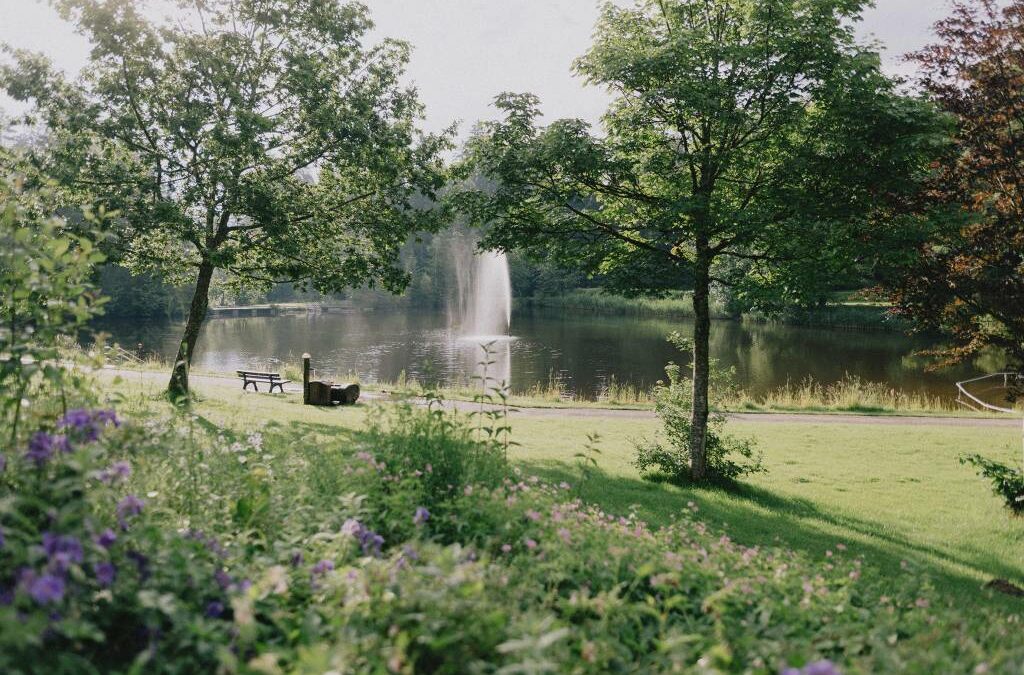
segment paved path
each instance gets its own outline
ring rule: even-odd
[[[995,418],[842,414],[812,413],[756,413],[729,413],[728,420],[759,424],[801,423],[812,424],[851,424],[1008,428],[1021,428],[1021,419],[1009,416]],[[654,411],[608,408],[586,407],[570,408],[518,407],[512,415],[518,417],[551,418],[654,419]],[[105,368],[101,372],[101,377],[118,375],[125,379],[163,385],[170,378],[166,372]],[[195,385],[211,384],[223,386],[236,380],[228,376],[190,375],[190,381]],[[468,412],[479,409],[479,405],[468,401],[446,401],[446,407]],[[387,400],[387,395],[374,392],[363,392],[362,400]],[[287,394],[301,394],[301,387],[293,384],[284,388]]]

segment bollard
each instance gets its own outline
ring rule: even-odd
[[[303,404],[308,406],[310,397],[309,391],[310,375],[310,365],[311,355],[308,353],[303,353],[302,357],[303,367]]]

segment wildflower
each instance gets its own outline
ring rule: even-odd
[[[70,450],[66,437],[59,435],[52,435],[42,431],[37,431],[31,438],[29,442],[25,457],[34,463],[37,467],[41,467],[47,463],[52,457],[56,451],[69,452]]]
[[[112,563],[104,561],[97,563],[93,566],[94,573],[98,583],[104,587],[109,587],[114,581],[116,574],[116,568]]]
[[[527,538],[524,543],[527,548],[527,549],[532,550],[537,547],[537,542],[531,538]]]
[[[207,618],[216,618],[222,615],[225,609],[224,604],[217,600],[209,602],[204,612],[204,616]]]
[[[215,580],[221,589],[225,590],[231,586],[233,582],[232,577],[227,572],[222,569],[218,569],[213,576]]]
[[[525,517],[530,520],[535,522],[541,520],[541,515],[538,511],[530,509],[525,512]]]
[[[84,409],[76,409],[67,412],[57,423],[58,428],[68,429],[72,431],[75,437],[86,442],[92,442],[98,439],[101,429],[107,425],[120,426],[120,422],[113,410],[103,410],[91,411]]]
[[[6,457],[4,454],[0,453],[0,473],[4,472],[6,468],[6,464],[7,462]]]
[[[117,537],[113,530],[108,528],[95,537],[95,543],[105,549],[109,549],[117,539]]]
[[[360,537],[360,541],[361,547],[364,553],[376,557],[380,556],[382,547],[384,543],[383,537],[376,533],[365,528]]]
[[[29,594],[39,605],[60,602],[63,598],[65,590],[65,583],[63,579],[58,576],[51,574],[48,574],[32,579],[28,587]]]
[[[562,539],[563,542],[567,544],[570,543],[571,537],[569,530],[565,528],[559,528],[557,531],[558,536]]]
[[[312,576],[315,577],[323,575],[330,571],[334,571],[334,564],[332,560],[324,559],[318,562],[312,567],[311,572]]]
[[[407,545],[403,546],[402,553],[403,557],[409,560],[414,561],[419,560],[419,555],[417,551],[411,546]]]
[[[831,661],[825,660],[821,660],[807,665],[803,669],[793,668],[788,668],[782,671],[781,675],[841,675],[840,671]]]
[[[915,602],[915,606],[919,608],[929,608],[930,604],[929,600],[925,598],[918,598]]]
[[[507,543],[502,545],[501,549],[503,553],[507,553],[511,552],[512,548],[510,544]]]
[[[100,481],[109,484],[126,479],[131,476],[132,470],[130,464],[125,461],[117,461],[106,469],[100,472],[98,477]]]
[[[126,528],[128,518],[140,514],[144,506],[144,502],[134,495],[128,495],[119,502],[116,509],[118,520],[122,528]]]
[[[44,551],[56,569],[60,571],[66,570],[69,565],[81,563],[83,558],[83,552],[82,547],[78,539],[72,536],[57,535],[46,531],[42,536],[42,545]]]
[[[421,506],[416,509],[414,514],[413,521],[415,525],[420,525],[426,522],[430,518],[430,514],[429,510]]]
[[[377,557],[380,555],[384,541],[383,537],[366,527],[357,520],[349,518],[343,525],[341,532],[346,535],[356,538],[359,542],[364,554],[368,554]]]
[[[126,555],[130,559],[135,563],[140,578],[144,581],[148,579],[150,575],[149,566],[149,561],[148,557],[141,553],[136,551],[128,551]]]
[[[300,552],[295,552],[290,559],[290,564],[294,567],[298,567],[303,564],[304,559],[304,555]]]

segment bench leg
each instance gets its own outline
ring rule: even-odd
[[[277,387],[279,392],[283,394],[283,384],[279,383],[271,383],[270,388],[270,393],[273,393],[274,389],[274,387]]]
[[[249,385],[253,385],[253,391],[258,392],[258,387],[256,382],[254,381],[250,381],[246,380],[243,385],[243,390],[246,390]]]

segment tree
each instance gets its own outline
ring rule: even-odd
[[[955,3],[952,15],[935,26],[938,42],[910,56],[922,69],[921,85],[957,120],[952,147],[942,157],[929,191],[932,229],[909,258],[896,265],[886,282],[897,309],[920,329],[942,331],[952,339],[948,348],[940,351],[947,362],[961,360],[990,345],[1000,348],[1017,369],[1024,365],[1024,48],[1024,0],[1014,0],[1001,9],[991,0]]]
[[[61,0],[54,4],[93,42],[89,65],[75,83],[64,80],[42,56],[8,49],[14,59],[0,70],[0,85],[15,99],[35,103],[23,123],[45,125],[50,139],[45,151],[31,155],[40,176],[59,181],[70,204],[81,203],[85,194],[121,214],[118,233],[124,263],[135,272],[150,272],[179,284],[194,279],[195,289],[168,391],[176,396],[188,391],[188,369],[207,308],[210,283],[216,269],[223,269],[236,281],[262,287],[288,280],[329,293],[368,282],[397,292],[407,281],[396,256],[410,232],[438,227],[444,214],[428,207],[444,178],[439,154],[449,146],[450,133],[427,137],[416,130],[422,111],[415,90],[400,84],[410,47],[390,39],[370,48],[362,43],[372,25],[365,6],[333,0],[195,0],[172,24],[147,21],[133,0]]]
[[[544,128],[538,126],[538,100],[531,95],[502,94],[496,101],[505,119],[483,126],[469,146],[466,168],[494,181],[492,190],[465,189],[456,200],[479,224],[490,223],[484,246],[522,251],[602,275],[607,286],[623,293],[655,293],[692,284],[694,309],[691,447],[693,480],[705,480],[709,363],[709,294],[712,284],[730,285],[742,300],[767,308],[803,300],[860,257],[860,248],[882,230],[891,229],[899,201],[915,191],[930,152],[942,137],[942,122],[928,104],[896,94],[896,84],[880,73],[878,55],[856,44],[851,27],[864,3],[859,0],[645,0],[632,7],[604,6],[591,50],[575,63],[575,72],[614,95],[598,136],[581,120],[559,120]]]

